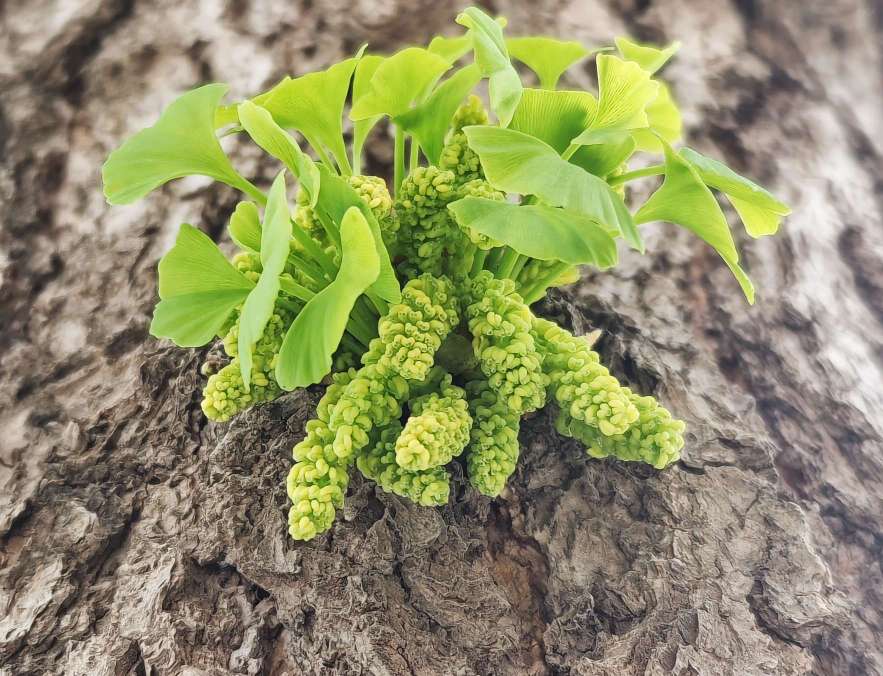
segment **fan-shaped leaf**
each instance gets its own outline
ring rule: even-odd
[[[521,37],[507,39],[506,44],[510,55],[525,64],[538,75],[542,89],[554,89],[561,75],[570,67],[592,53],[580,43],[575,41],[563,41],[548,37]]]
[[[195,347],[209,342],[225,324],[230,314],[247,296],[254,284],[232,266],[209,237],[189,224],[182,224],[174,247],[161,259],[158,267],[160,303],[156,306],[150,331],[153,336],[169,338],[182,347]]]
[[[645,109],[647,105],[655,99],[658,93],[658,83],[651,80],[650,75],[635,63],[624,61],[611,55],[604,54],[597,56],[597,64],[599,84],[599,98],[595,116],[587,129],[573,140],[574,144],[585,145],[611,142],[611,135],[647,127],[649,123]]]
[[[589,93],[580,91],[552,90],[525,88],[522,97],[510,123],[509,129],[519,131],[542,140],[560,153],[567,149],[573,138],[584,131],[594,116],[597,105],[596,99]]]
[[[300,312],[285,336],[276,368],[276,378],[281,387],[289,390],[319,382],[331,369],[332,357],[342,338],[353,306],[358,298],[376,279],[380,271],[380,262],[374,247],[374,234],[360,209],[351,206],[342,218],[341,231],[342,260],[340,269],[334,281],[313,297]]]
[[[319,172],[314,162],[302,152],[295,140],[275,122],[269,111],[256,105],[249,100],[239,104],[238,111],[241,124],[258,146],[281,161],[300,182],[302,187],[310,197],[310,206],[314,206],[319,194]]]
[[[456,22],[468,28],[472,37],[475,60],[483,75],[489,79],[489,95],[491,107],[502,126],[507,127],[522,95],[522,86],[520,78],[511,63],[502,30],[502,26],[480,10],[474,7],[470,7],[456,17]]]
[[[287,202],[284,170],[275,179],[270,191],[263,221],[260,251],[262,270],[258,283],[245,300],[240,316],[238,340],[238,351],[242,378],[245,388],[249,387],[252,362],[251,349],[260,338],[268,321],[272,315],[280,287],[279,277],[283,272],[290,250],[291,228],[291,217]]]
[[[420,99],[451,66],[445,59],[422,48],[409,47],[380,62],[370,79],[370,90],[355,102],[350,113],[351,119],[355,121],[362,120],[381,115],[396,117],[408,111],[414,101]]]
[[[635,222],[642,223],[653,221],[667,221],[686,227],[712,246],[721,256],[734,273],[750,303],[754,303],[754,289],[743,270],[738,266],[739,256],[725,217],[713,195],[689,162],[675,152],[665,143],[665,178],[663,183],[641,208],[635,216]]]
[[[287,77],[268,92],[255,99],[256,103],[270,112],[275,120],[281,127],[298,130],[315,149],[328,148],[341,167],[350,169],[342,134],[342,116],[352,76],[361,54],[334,65],[324,71],[310,73],[294,79]]]
[[[706,185],[725,193],[739,215],[749,235],[756,237],[774,234],[778,229],[781,219],[791,213],[791,209],[766,190],[752,181],[736,173],[720,162],[702,155],[689,148],[683,148],[680,152],[681,156],[692,165]]]
[[[617,48],[624,59],[635,62],[651,75],[657,71],[679,50],[681,43],[677,41],[666,47],[661,49],[651,45],[642,45],[624,37],[615,38]]]
[[[395,119],[396,124],[415,137],[432,164],[438,164],[443,149],[445,136],[457,108],[466,96],[475,86],[481,78],[479,69],[474,64],[461,69],[437,87],[433,93],[422,103]]]
[[[102,169],[105,196],[110,204],[128,204],[139,199],[170,180],[190,175],[204,175],[232,186],[261,201],[265,198],[257,188],[237,173],[222,149],[214,131],[215,110],[228,89],[224,84],[210,84],[185,93],[166,108],[155,125],[137,133],[109,156]]]
[[[460,225],[471,228],[527,256],[544,260],[558,260],[572,264],[591,264],[603,269],[614,266],[618,260],[615,240],[600,224],[577,212],[542,205],[520,206],[506,202],[474,197],[467,197],[449,204],[449,208]]]
[[[670,144],[674,143],[680,140],[682,136],[682,120],[680,112],[671,95],[669,88],[663,83],[659,83],[659,90],[657,96],[645,109],[648,121],[648,128],[633,130],[632,134],[639,149],[649,152],[664,152],[658,137],[660,137]]]
[[[462,35],[455,37],[451,37],[437,36],[433,38],[427,48],[428,51],[441,57],[453,65],[462,57],[472,49],[472,43],[471,36],[467,35]]]
[[[242,249],[256,253],[260,252],[261,238],[261,230],[260,217],[257,207],[253,202],[243,201],[238,204],[231,217],[228,226],[228,230],[233,241]]]
[[[584,215],[621,233],[628,243],[637,249],[643,250],[643,244],[629,212],[621,199],[606,182],[561,158],[555,149],[538,139],[517,131],[486,126],[470,126],[465,128],[470,146],[479,156],[489,182],[500,190],[526,195],[533,195],[554,206],[559,206]]]

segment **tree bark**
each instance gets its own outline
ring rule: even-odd
[[[538,309],[579,332],[601,328],[600,352],[616,374],[643,393],[653,393],[690,426],[682,461],[664,472],[615,461],[590,461],[578,445],[555,435],[549,410],[524,422],[520,466],[497,501],[478,496],[455,465],[452,498],[445,509],[418,508],[355,477],[344,510],[330,533],[304,545],[287,538],[285,481],[292,448],[321,390],[288,394],[224,424],[208,424],[199,410],[200,363],[218,351],[181,349],[148,337],[158,261],[184,220],[222,240],[235,193],[194,179],[176,182],[137,206],[111,209],[102,200],[99,168],[107,153],[187,88],[212,80],[229,82],[234,99],[260,91],[284,75],[325,67],[366,42],[385,51],[451,28],[458,2],[413,0],[217,1],[49,0],[0,4],[0,326],[0,674],[882,674],[883,364],[883,94],[883,11],[875,0],[669,0],[497,2],[513,32],[547,33],[602,46],[621,33],[656,41],[683,40],[682,52],[664,73],[685,112],[689,143],[768,185],[796,209],[775,239],[738,239],[760,300],[750,309],[718,257],[691,234],[663,224],[647,227],[648,257],[625,251],[621,266],[554,295]],[[245,175],[270,178],[275,165],[235,139],[230,149]],[[372,169],[388,166],[391,143],[372,145]],[[574,68],[572,84],[590,84],[592,65]]]

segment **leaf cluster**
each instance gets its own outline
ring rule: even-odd
[[[719,199],[726,197],[752,238],[774,234],[790,209],[765,189],[698,151],[680,146],[683,121],[671,91],[656,75],[678,51],[679,43],[660,48],[617,37],[614,47],[595,48],[547,37],[506,37],[504,21],[471,7],[456,18],[464,32],[386,56],[362,50],[325,70],[287,78],[250,99],[224,105],[227,85],[209,84],[184,94],[165,109],[155,125],[137,133],[109,156],[102,170],[106,199],[112,204],[129,204],[177,177],[205,175],[244,193],[229,219],[228,235],[240,251],[232,261],[201,231],[186,223],[159,265],[159,296],[150,333],[193,348],[221,337],[233,361],[207,384],[204,411],[222,420],[254,402],[340,374],[324,420],[301,453],[311,464],[288,487],[297,506],[297,533],[313,535],[328,527],[347,485],[343,478],[353,462],[381,484],[427,505],[448,498],[441,466],[469,445],[467,464],[477,489],[498,494],[515,465],[519,416],[551,398],[563,409],[559,429],[584,441],[591,454],[667,465],[680,451],[682,426],[652,400],[622,389],[581,343],[546,326],[540,336],[530,307],[551,288],[574,281],[582,264],[604,270],[618,263],[618,241],[644,254],[643,225],[663,220],[690,230],[719,254],[751,304],[756,297]],[[229,137],[248,138],[281,164],[279,172],[266,189],[239,173],[225,150]],[[366,141],[385,118],[393,131],[392,183],[361,174]],[[355,422],[340,423],[343,405],[352,408],[358,391],[383,409],[385,424],[351,437]],[[598,87],[592,92],[558,88],[565,72],[594,56]],[[642,204],[630,199],[629,183],[662,176],[661,183]],[[475,95],[486,80],[490,117]],[[442,459],[416,465],[411,457]],[[298,185],[293,207],[290,188]]]

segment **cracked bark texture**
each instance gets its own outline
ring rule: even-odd
[[[665,75],[684,108],[690,143],[775,189],[796,209],[777,238],[741,242],[761,299],[749,309],[715,253],[688,234],[663,224],[647,227],[649,257],[625,253],[621,265],[545,302],[540,311],[579,331],[603,329],[600,349],[615,373],[645,393],[654,393],[690,425],[683,461],[663,473],[616,461],[590,461],[576,444],[555,437],[549,411],[523,425],[521,463],[504,496],[492,501],[475,494],[456,468],[451,503],[443,509],[417,508],[355,478],[346,507],[330,534],[303,545],[286,537],[284,476],[320,389],[287,395],[223,425],[207,424],[199,411],[200,361],[217,352],[184,350],[151,339],[146,333],[155,296],[155,264],[185,220],[220,238],[236,195],[200,180],[179,181],[134,207],[108,209],[100,192],[99,166],[110,149],[153,120],[177,94],[204,81],[228,81],[236,98],[261,90],[283,75],[325,67],[365,42],[385,51],[450,27],[459,4],[445,0],[239,0],[233,1],[37,0],[0,3],[0,349],[0,674],[883,674],[881,540],[883,461],[883,223],[880,174],[883,151],[883,11],[875,0],[608,0],[497,2],[513,28],[606,44],[617,34],[685,44]],[[233,155],[245,174],[269,179],[275,167],[246,144],[233,142]],[[374,146],[373,167],[389,162],[388,145]],[[572,83],[589,84],[592,66],[574,69]]]

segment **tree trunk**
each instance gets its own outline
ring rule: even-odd
[[[190,179],[173,184],[136,207],[110,209],[102,200],[99,168],[106,154],[186,88],[211,80],[229,82],[234,99],[262,90],[283,75],[322,68],[366,42],[381,51],[452,28],[457,2],[413,0],[218,1],[44,0],[0,4],[0,285],[0,674],[881,674],[883,463],[883,205],[880,175],[883,152],[883,13],[877,0],[666,0],[497,2],[513,32],[543,32],[602,46],[621,33],[655,41],[683,40],[683,50],[664,74],[685,111],[689,143],[770,186],[796,209],[777,238],[740,242],[760,300],[750,309],[718,256],[690,234],[662,224],[647,227],[648,257],[626,251],[616,271],[592,274],[537,308],[579,332],[601,328],[600,352],[616,374],[643,393],[654,393],[690,427],[682,461],[662,473],[634,464],[589,459],[578,445],[555,435],[549,410],[524,423],[520,466],[497,501],[478,496],[455,467],[451,502],[443,509],[418,508],[354,477],[344,511],[330,533],[304,545],[287,537],[284,477],[321,388],[290,394],[224,424],[208,424],[200,412],[200,362],[218,352],[179,349],[146,334],[155,295],[155,264],[185,220],[222,239],[235,193]],[[245,143],[233,141],[232,152],[244,174],[268,178],[276,168]],[[372,169],[388,166],[391,143],[373,145]],[[572,83],[588,85],[593,65],[574,68]]]

